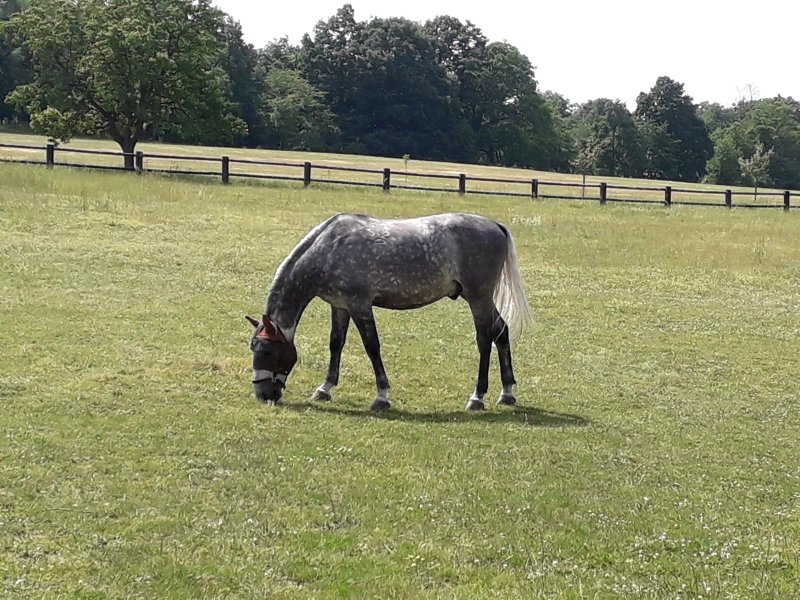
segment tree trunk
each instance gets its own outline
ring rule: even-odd
[[[120,140],[117,140],[124,154],[124,168],[127,170],[135,170],[135,156],[134,156],[136,141],[129,138],[124,138]]]

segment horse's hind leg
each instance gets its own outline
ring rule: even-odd
[[[512,366],[511,347],[508,328],[498,313],[498,318],[502,324],[502,331],[495,340],[499,360],[501,379],[503,389],[498,399],[498,404],[509,405],[514,405],[516,401],[513,389],[516,383]]]
[[[340,308],[332,307],[331,319],[330,350],[330,359],[328,371],[325,380],[321,386],[317,388],[311,398],[314,401],[328,401],[332,399],[331,389],[337,385],[339,381],[340,363],[350,321],[350,315],[348,311]]]
[[[476,339],[479,355],[478,375],[475,389],[466,406],[466,410],[484,410],[485,406],[483,398],[488,390],[488,375],[492,343],[495,336],[495,319],[496,311],[490,298],[476,300],[470,298],[469,303],[476,330]]]
[[[360,333],[366,352],[372,363],[376,378],[377,395],[370,409],[376,411],[388,410],[391,406],[388,397],[390,385],[382,360],[380,352],[380,343],[371,305],[359,310],[351,310],[350,314]]]

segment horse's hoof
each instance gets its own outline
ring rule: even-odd
[[[391,407],[391,403],[387,400],[376,399],[371,406],[371,410],[375,412],[381,412],[388,411]]]
[[[500,405],[512,406],[516,404],[517,400],[515,396],[511,395],[501,394],[498,399],[497,404]]]
[[[310,399],[312,401],[327,402],[332,400],[332,395],[324,390],[320,388],[320,389],[315,390]]]
[[[464,410],[471,411],[481,411],[485,410],[485,405],[483,401],[479,399],[472,398],[468,402]]]

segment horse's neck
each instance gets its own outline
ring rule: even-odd
[[[310,301],[317,293],[317,289],[312,289],[316,279],[313,269],[314,260],[304,260],[309,252],[314,252],[314,245],[319,236],[338,217],[334,216],[313,228],[297,245],[281,264],[278,269],[267,299],[266,314],[272,318],[280,327],[287,339],[293,339],[295,331],[303,312]]]
[[[273,282],[267,300],[266,313],[278,326],[288,340],[293,340],[298,323],[307,305],[315,295],[315,291],[305,287],[300,283],[307,280],[297,265],[282,265]]]

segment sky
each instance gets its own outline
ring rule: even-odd
[[[790,96],[800,100],[800,70],[798,66],[800,3],[793,0],[761,0],[754,2],[715,0],[664,0],[657,2],[626,0],[551,0],[544,2],[493,0],[478,2],[463,0],[403,0],[399,2],[349,1],[359,22],[375,17],[403,17],[420,23],[445,14],[477,25],[491,42],[504,41],[515,46],[532,61],[540,91],[552,90],[577,103],[599,98],[619,99],[633,110],[638,93],[649,91],[659,76],[665,75],[684,84],[685,91],[698,103],[704,101],[730,105],[742,98],[749,99]],[[217,0],[213,3],[241,23],[245,40],[259,48],[282,36],[297,44],[305,33],[312,33],[315,23],[333,16],[346,0],[302,0],[294,2],[264,2],[256,0]]]

